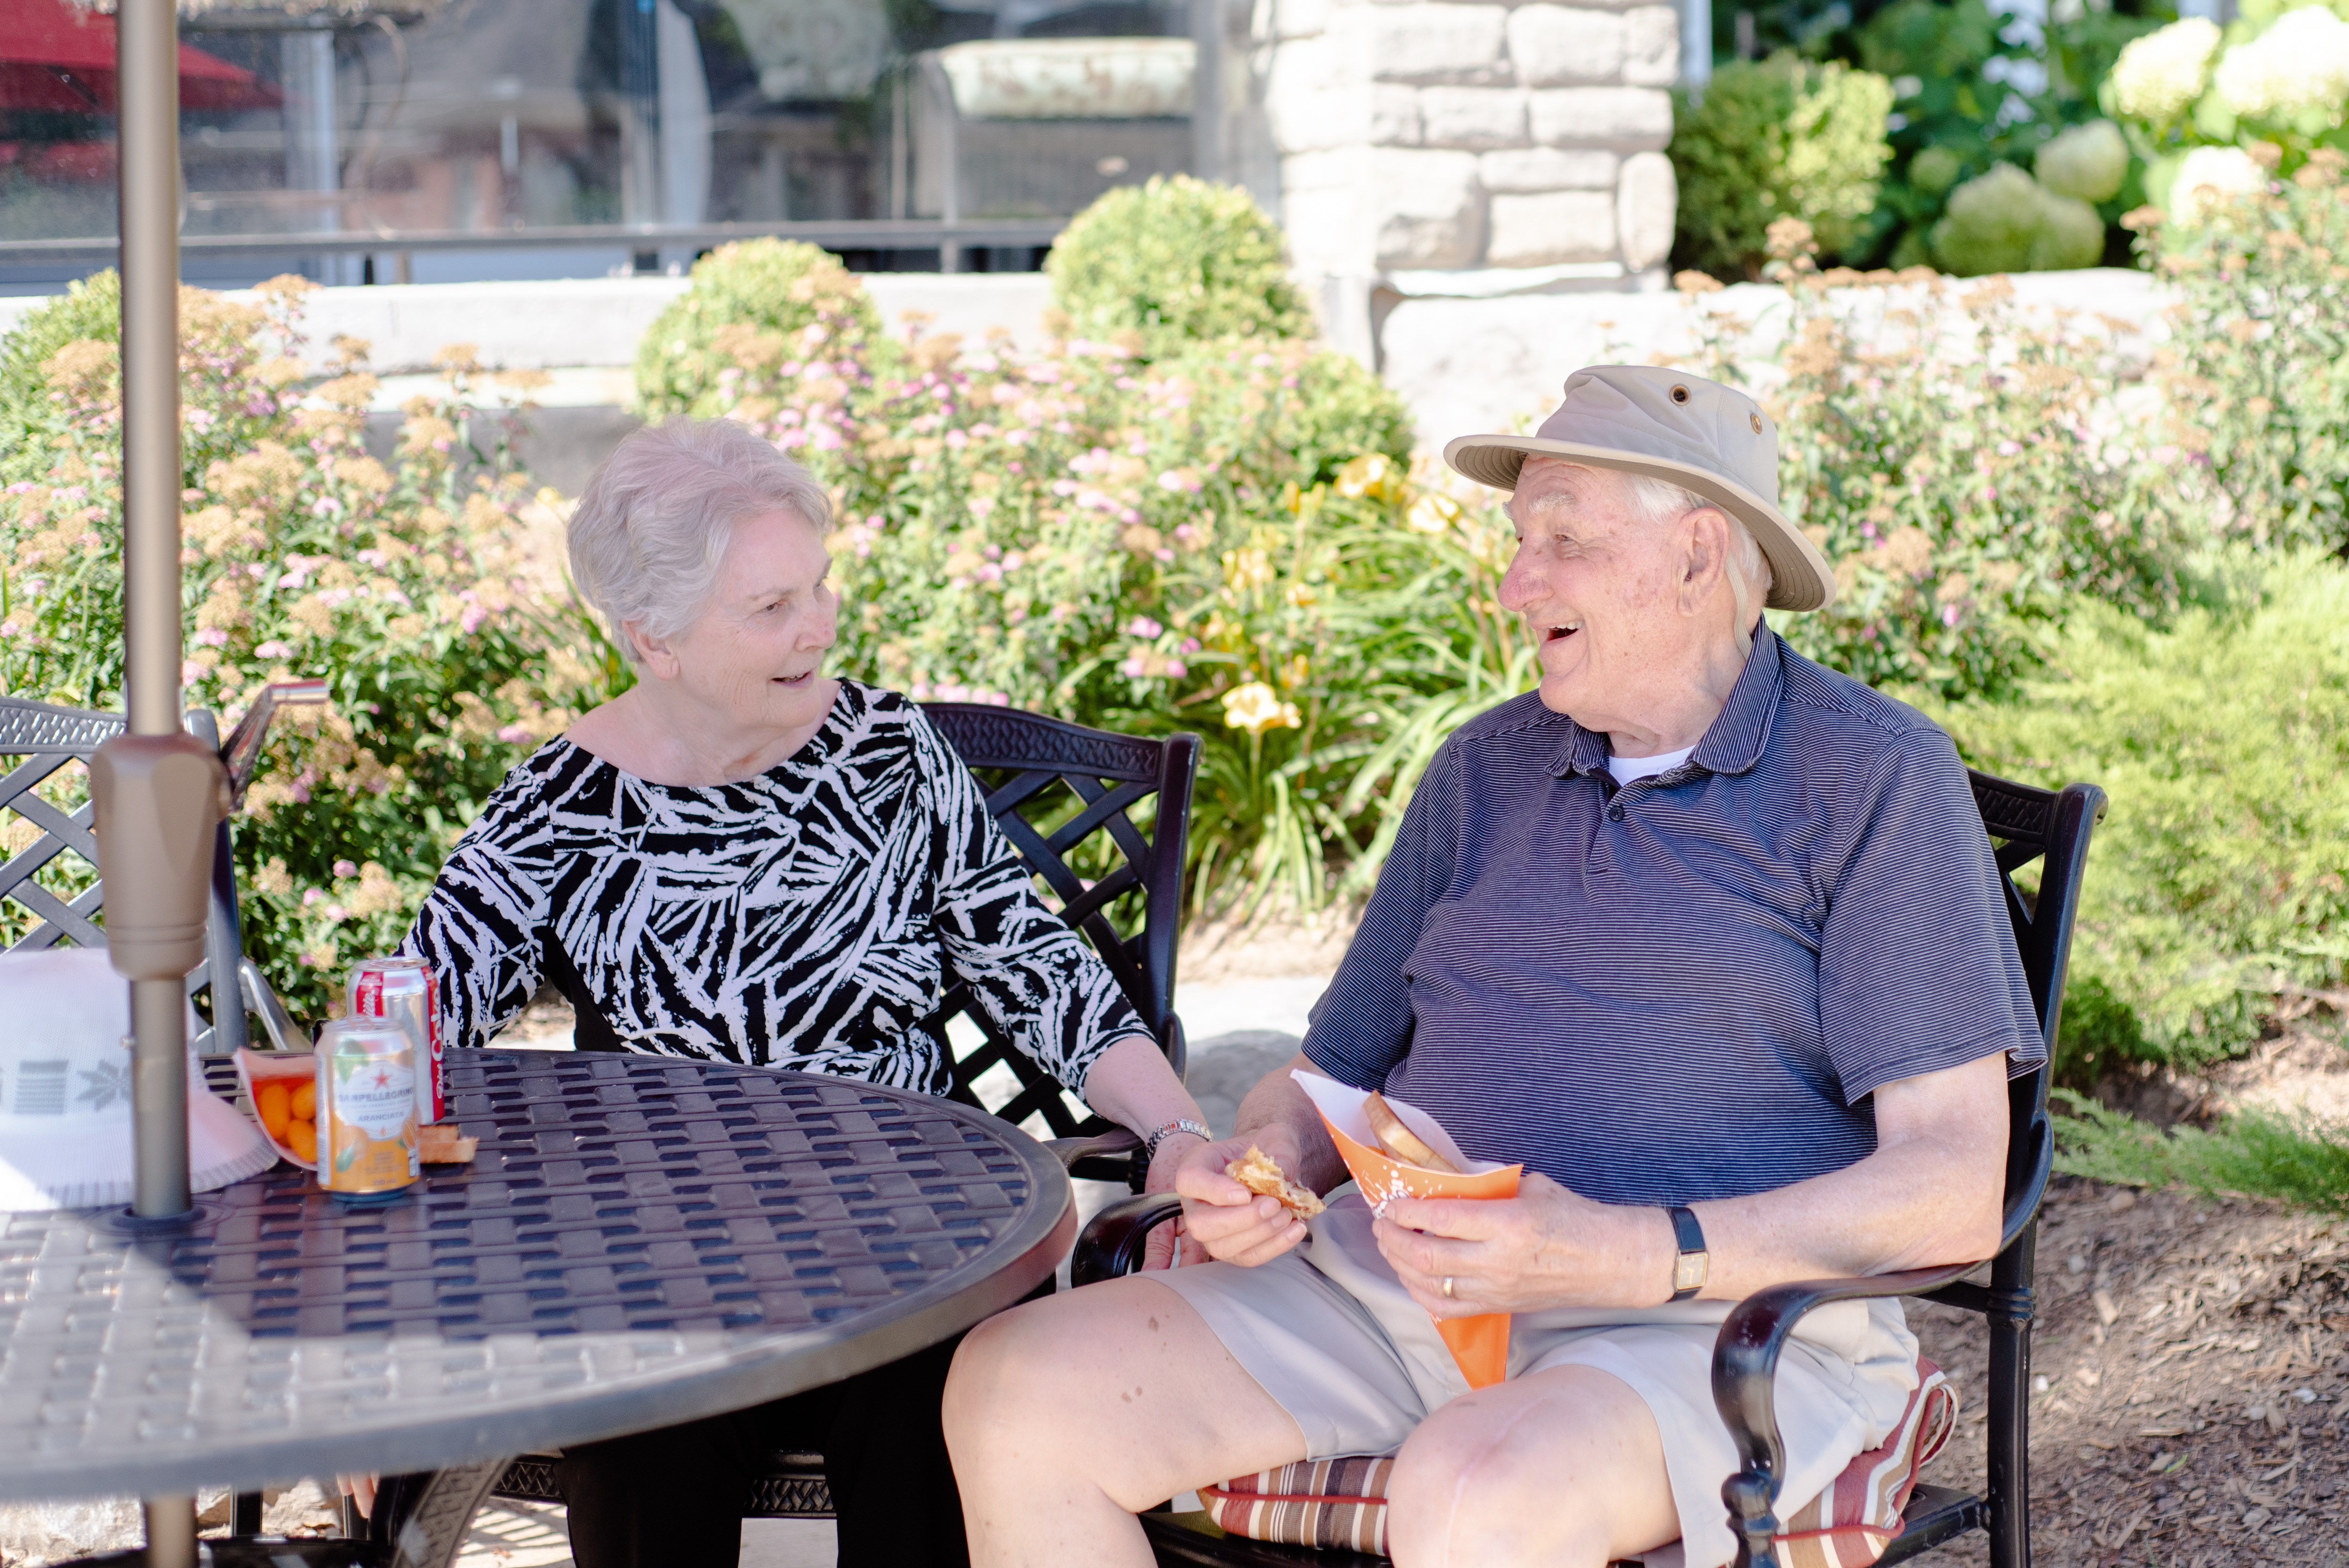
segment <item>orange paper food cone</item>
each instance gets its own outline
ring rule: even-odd
[[[1487,1199],[1513,1198],[1517,1194],[1523,1165],[1470,1161],[1439,1123],[1416,1108],[1389,1098],[1387,1103],[1408,1127],[1462,1171],[1458,1174],[1433,1171],[1396,1160],[1379,1148],[1361,1109],[1367,1093],[1317,1075],[1292,1073],[1311,1098],[1350,1174],[1375,1212],[1392,1197]],[[1485,1387],[1506,1377],[1511,1318],[1508,1314],[1489,1314],[1434,1321],[1471,1388]]]

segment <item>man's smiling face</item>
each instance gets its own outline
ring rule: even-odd
[[[1542,703],[1592,730],[1616,730],[1621,715],[1643,711],[1643,697],[1684,632],[1672,610],[1676,583],[1669,544],[1671,530],[1649,521],[1634,511],[1622,476],[1547,456],[1528,456],[1509,506],[1519,545],[1501,586],[1501,603],[1522,617],[1539,645]]]

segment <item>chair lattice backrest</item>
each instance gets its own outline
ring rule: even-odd
[[[124,717],[0,696],[0,757],[15,762],[0,779],[0,812],[13,813],[0,877],[0,915],[9,951],[36,951],[59,944],[102,948],[107,941],[102,923],[104,892],[86,780],[86,764],[100,745],[125,729]],[[206,962],[190,975],[187,989],[212,1016],[194,1042],[200,1054],[226,1054],[246,1044],[245,1016],[239,992],[240,940],[228,826],[218,828]],[[188,715],[189,729],[211,746],[220,742],[212,715],[199,711]]]
[[[1200,741],[1188,732],[1154,739],[1091,728],[1019,710],[977,704],[925,704],[925,712],[980,781],[992,816],[1063,918],[1089,939],[1179,1073],[1185,1048],[1173,1000],[1190,799]],[[955,1056],[953,1098],[980,1105],[979,1079],[999,1068],[1008,1068],[1019,1087],[995,1113],[1018,1125],[1038,1116],[1055,1138],[1088,1134],[1106,1129],[973,1006],[968,985],[954,980],[947,987],[936,1026],[943,1040],[947,1021],[959,1015],[976,1026],[985,1043]],[[1134,820],[1135,811],[1154,796],[1148,830]]]

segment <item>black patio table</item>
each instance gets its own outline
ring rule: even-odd
[[[175,1229],[143,1233],[121,1212],[88,1210],[0,1215],[0,1501],[130,1493],[152,1496],[343,1472],[428,1470],[692,1419],[827,1384],[938,1342],[1026,1296],[1050,1275],[1076,1226],[1069,1181],[1050,1150],[984,1112],[908,1091],[806,1074],[610,1052],[451,1051],[451,1119],[481,1141],[471,1165],[428,1167],[421,1183],[385,1207],[351,1207],[317,1191],[309,1172],[283,1167],[199,1198],[200,1212]]]

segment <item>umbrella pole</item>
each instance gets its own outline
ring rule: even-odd
[[[191,1209],[188,1141],[185,976],[201,960],[216,825],[226,809],[226,777],[218,756],[182,728],[178,303],[179,120],[175,0],[120,0],[117,15],[119,125],[126,700],[129,732],[101,746],[89,766],[112,964],[130,982],[135,1137],[134,1213],[153,1220],[181,1214]]]

